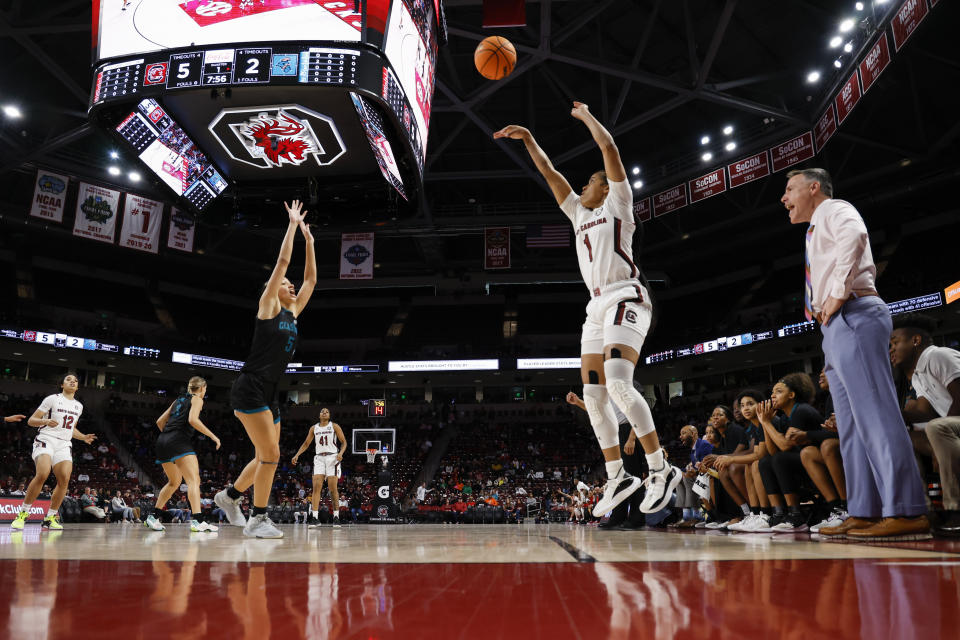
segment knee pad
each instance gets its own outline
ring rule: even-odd
[[[637,435],[641,437],[655,431],[652,415],[646,402],[643,397],[633,384],[633,377],[635,365],[628,360],[620,358],[610,358],[603,363],[607,382],[606,386],[610,396],[631,423]]]
[[[586,384],[584,388],[584,403],[592,426],[601,448],[605,449],[619,445],[619,436],[615,416],[609,404],[609,399],[607,388],[602,385],[596,385]]]

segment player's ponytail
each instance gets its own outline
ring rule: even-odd
[[[205,379],[199,376],[194,376],[189,379],[187,387],[189,392],[193,393],[199,390],[203,387],[207,385],[207,383]]]

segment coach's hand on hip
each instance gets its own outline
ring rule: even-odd
[[[818,315],[818,319],[822,325],[827,326],[832,317],[841,309],[846,300],[838,298],[832,297],[828,297],[821,311]]]

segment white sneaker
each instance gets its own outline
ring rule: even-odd
[[[771,527],[772,532],[805,532],[809,529],[805,522],[805,518],[800,514],[787,514],[785,518],[779,523]]]
[[[154,531],[164,531],[165,528],[160,521],[155,515],[151,514],[146,519],[143,524],[147,527]]]
[[[713,521],[706,524],[705,528],[713,530],[721,530],[726,528],[729,521]]]
[[[222,509],[231,525],[238,526],[246,526],[246,519],[239,506],[241,498],[233,499],[228,495],[225,489],[216,494],[214,498],[215,504]]]
[[[769,516],[763,512],[758,514],[753,514],[749,517],[737,525],[736,531],[747,533],[770,532],[771,530],[769,524]]]
[[[601,518],[607,513],[611,511],[639,489],[643,485],[643,481],[639,478],[628,474],[621,469],[617,477],[608,479],[604,489],[603,497],[597,502],[592,511],[594,517]]]
[[[646,493],[640,505],[640,511],[644,513],[655,513],[665,508],[682,478],[682,472],[674,466],[665,463],[663,470],[650,473],[646,481]]]
[[[191,520],[190,527],[191,532],[210,532],[214,533],[218,532],[218,527],[207,522],[198,522],[195,520]]]
[[[282,538],[283,534],[269,518],[266,514],[260,514],[251,517],[244,527],[243,534],[248,537],[255,538]]]
[[[840,526],[849,516],[846,511],[838,508],[833,510],[823,521],[809,528],[811,533],[818,533],[822,527],[824,528]]]

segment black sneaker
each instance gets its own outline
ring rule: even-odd
[[[316,528],[320,526],[320,521],[311,514],[310,514],[307,519],[306,523],[309,528]]]
[[[808,530],[806,522],[806,517],[801,513],[787,513],[780,522],[775,523],[772,519],[770,527],[773,532],[804,532]]]
[[[787,518],[787,514],[788,513],[784,512],[780,514],[774,514],[770,515],[768,525],[771,529],[776,526],[784,522]]]

